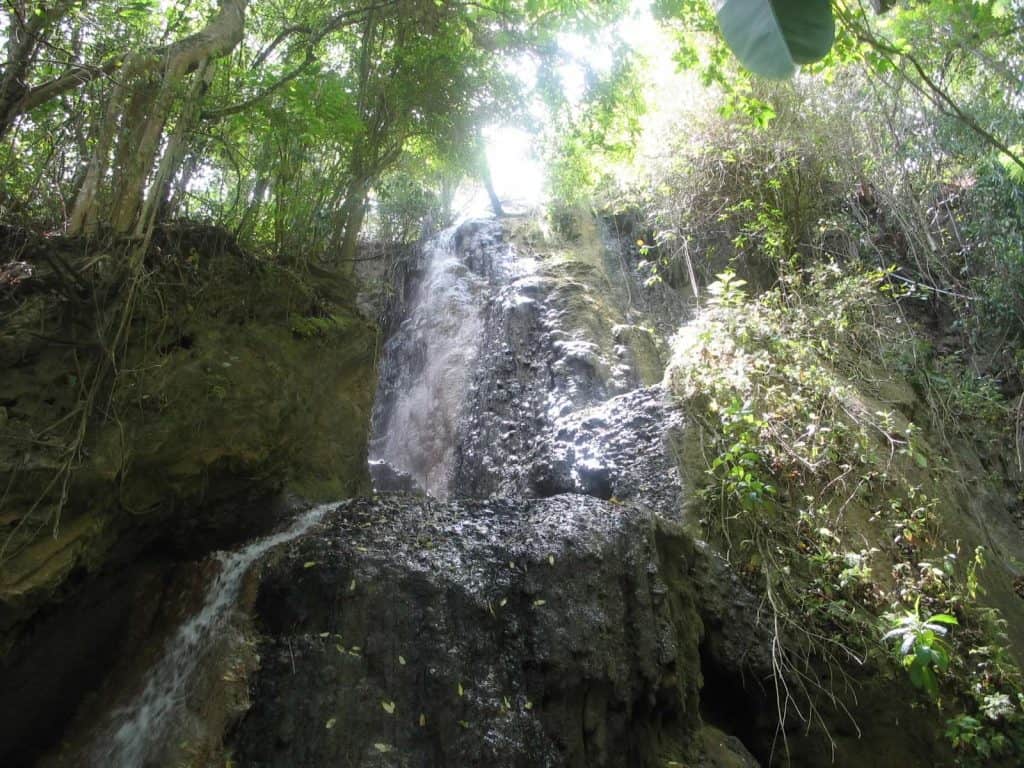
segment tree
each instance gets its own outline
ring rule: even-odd
[[[374,187],[413,141],[436,150],[449,167],[481,174],[479,137],[485,123],[526,104],[522,84],[506,70],[506,61],[517,56],[551,57],[557,50],[556,35],[565,28],[594,29],[623,10],[622,0],[586,3],[575,0],[486,0],[479,2],[420,0],[299,0],[284,5],[263,0],[219,0],[211,15],[198,0],[141,0],[107,9],[65,0],[44,8],[11,2],[3,15],[9,53],[0,81],[0,173],[7,212],[25,211],[73,234],[108,232],[146,242],[157,220],[180,214],[201,214],[281,251],[330,253],[351,262]],[[48,190],[49,205],[37,203],[42,187]],[[62,207],[68,215],[53,220]]]

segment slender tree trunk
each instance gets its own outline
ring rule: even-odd
[[[441,222],[437,222],[439,230],[445,227],[452,223],[454,198],[457,190],[459,181],[457,177],[447,175],[442,179],[440,197]]]
[[[213,62],[208,61],[201,64],[195,78],[193,85],[160,161],[156,174],[142,204],[134,233],[135,237],[149,238],[155,223],[160,204],[166,197],[168,188],[184,157],[187,146],[188,135],[198,119],[203,97],[214,75],[215,67]]]
[[[492,178],[486,153],[486,148],[482,137],[478,134],[473,138],[474,146],[474,151],[477,169],[489,199],[494,214],[497,218],[501,218],[505,215],[499,198],[494,187]]]
[[[145,184],[154,164],[159,146],[179,83],[175,73],[169,72],[163,76],[154,96],[147,90],[139,90],[136,82],[138,102],[133,99],[133,106],[122,125],[122,146],[125,151],[120,154],[119,178],[114,189],[114,195],[110,213],[110,222],[116,234],[127,235],[135,228],[143,205]],[[144,77],[141,85],[145,87],[152,81]]]
[[[186,203],[189,185],[198,167],[202,151],[193,147],[184,160],[178,177],[167,186],[164,198],[160,202],[160,208],[158,215],[159,220],[168,220],[179,216]]]
[[[357,254],[358,238],[365,216],[368,190],[366,182],[360,180],[350,184],[341,212],[342,230],[342,239],[339,254],[339,259],[344,270],[349,273],[353,271]]]
[[[251,198],[235,230],[235,237],[242,240],[247,238],[256,224],[266,193],[270,185],[269,178],[265,175],[260,175],[257,180],[252,193]]]
[[[502,218],[505,214],[500,200],[494,187],[488,163],[485,156],[481,162],[481,175],[484,186],[489,198],[492,209],[497,218]]]
[[[100,183],[107,173],[109,166],[111,148],[117,131],[119,112],[122,106],[124,79],[118,79],[110,96],[94,150],[74,204],[68,226],[68,232],[72,235],[90,234],[95,230],[97,223],[97,200]],[[135,65],[130,60],[125,67],[126,76]]]

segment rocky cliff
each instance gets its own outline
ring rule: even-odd
[[[337,275],[291,269],[253,259],[217,229],[183,227],[162,232],[141,273],[129,278],[118,263],[127,256],[111,246],[7,233],[8,245],[24,266],[24,279],[3,287],[0,295],[6,319],[0,334],[0,483],[5,489],[0,508],[0,677],[5,681],[0,694],[0,763],[22,766],[56,738],[87,692],[98,686],[111,664],[144,648],[158,616],[181,614],[164,603],[180,603],[180,564],[197,561],[213,549],[228,547],[276,524],[290,509],[282,494],[290,491],[311,498],[337,498],[367,490],[366,435],[373,393],[376,330],[354,310],[354,289]]]

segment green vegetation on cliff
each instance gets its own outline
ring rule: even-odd
[[[696,314],[676,338],[666,383],[700,429],[681,445],[681,464],[701,494],[690,510],[698,529],[765,599],[765,615],[775,634],[775,683],[780,716],[835,730],[837,708],[858,719],[850,679],[899,673],[918,691],[895,695],[899,701],[921,700],[960,765],[1018,764],[1024,751],[1024,685],[1019,666],[1022,645],[1021,406],[1024,387],[1024,234],[1020,218],[1021,188],[1015,162],[979,130],[925,93],[908,90],[899,73],[831,65],[828,80],[806,78],[781,86],[736,79],[749,109],[737,109],[735,89],[709,101],[724,108],[716,117],[691,107],[685,131],[672,119],[629,180],[602,194],[603,204],[631,223],[637,257],[651,277],[686,290]],[[950,73],[943,85],[955,99],[971,99],[972,114],[1015,141],[1022,137],[1006,120],[1020,111],[1001,94],[977,95],[988,63]],[[917,55],[932,55],[935,42],[909,19],[958,21],[960,11],[933,4],[892,20],[893,27],[915,34]],[[971,52],[946,50],[954,60]]]

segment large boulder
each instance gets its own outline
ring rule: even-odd
[[[690,585],[695,549],[678,528],[634,506],[614,504],[588,496],[568,495],[532,501],[487,500],[444,503],[398,495],[345,503],[322,524],[322,529],[291,547],[266,569],[255,605],[262,663],[250,712],[235,735],[238,758],[247,766],[300,768],[345,763],[388,766],[654,766],[683,760],[700,722],[698,713],[700,620]]]

